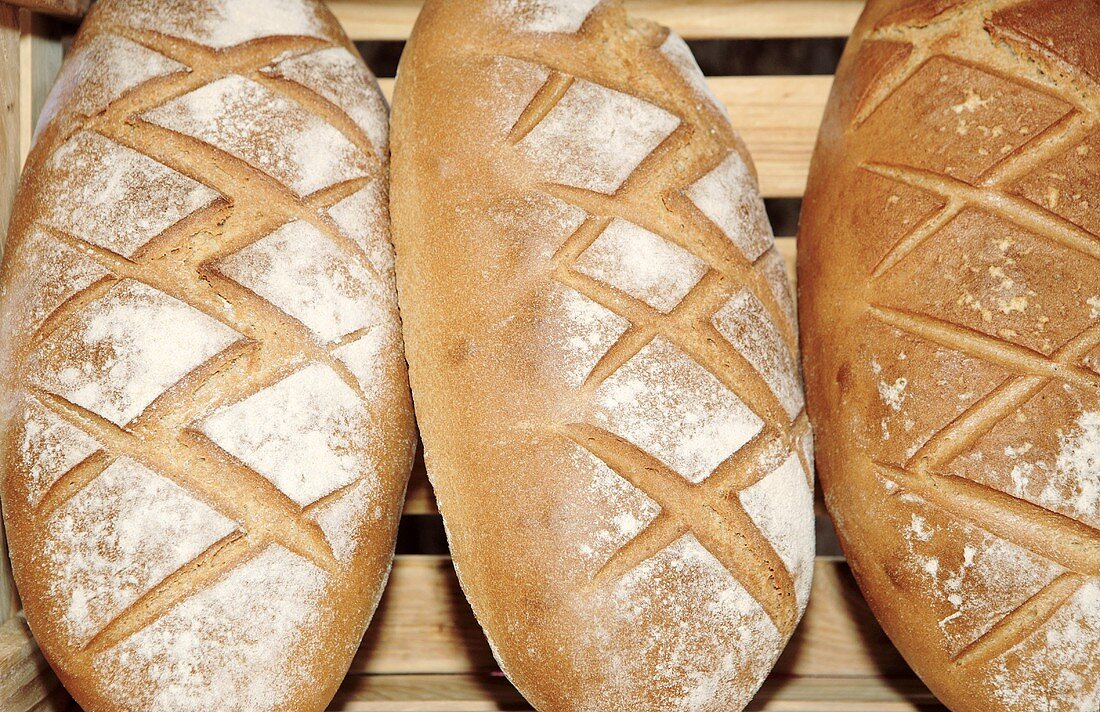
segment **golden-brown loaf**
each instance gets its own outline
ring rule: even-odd
[[[626,15],[621,2],[525,0],[442,0],[426,2],[402,61],[395,95],[392,205],[402,317],[426,462],[449,533],[452,555],[462,584],[504,670],[539,709],[739,709],[759,687],[804,609],[814,561],[810,439],[803,409],[792,304],[749,159],[683,41],[663,28]]]
[[[818,464],[826,498],[849,561],[874,611],[907,659],[942,700],[956,710],[1095,710],[1100,708],[1100,251],[1100,6],[1095,0],[1026,0],[907,2],[871,2],[844,56],[819,140],[806,197],[799,244],[800,313],[810,411],[818,438]]]
[[[34,635],[65,685],[86,710],[321,710],[327,704],[351,661],[388,573],[414,439],[388,240],[386,108],[375,82],[327,10],[314,0],[100,0],[81,29],[46,106],[17,200],[3,271],[3,343],[4,512],[16,582]]]

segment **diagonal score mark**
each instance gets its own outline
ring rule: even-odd
[[[630,443],[602,429],[586,424],[569,424],[562,427],[562,434],[600,459],[628,482],[639,489],[686,526],[700,542],[759,604],[784,636],[792,631],[798,616],[792,578],[778,555],[741,506],[731,501],[707,502],[698,496],[695,486],[661,462]]]
[[[994,188],[973,186],[960,180],[927,170],[880,163],[863,164],[864,169],[907,185],[935,193],[953,201],[959,201],[982,208],[996,216],[1020,226],[1039,237],[1055,243],[1088,257],[1100,260],[1100,240],[1083,228],[1027,200],[1004,193]]]
[[[108,452],[102,449],[93,453],[77,464],[53,483],[46,491],[40,500],[34,513],[39,520],[47,520],[73,497],[92,482],[115,461]]]
[[[957,216],[965,205],[963,201],[950,199],[946,205],[934,215],[913,229],[894,245],[872,270],[871,279],[878,279],[899,263],[914,250],[935,234]]]
[[[721,500],[732,493],[751,486],[770,473],[769,469],[761,467],[761,462],[766,460],[774,448],[782,446],[786,438],[771,432],[763,431],[719,465],[707,479],[695,487],[703,500],[721,507]],[[620,578],[632,569],[673,543],[690,529],[679,518],[663,508],[652,523],[614,552],[593,577],[593,584]]]
[[[229,518],[241,523],[249,534],[264,535],[327,571],[332,571],[336,565],[331,549],[319,527],[303,518],[297,505],[280,493],[271,495],[272,484],[257,474],[251,477],[226,480],[224,466],[203,453],[197,453],[184,442],[158,441],[156,449],[150,448],[148,443],[94,413],[40,388],[32,388],[31,393],[42,405],[66,422],[88,433],[105,445],[112,454],[131,458],[153,471],[172,480],[192,494],[203,499],[214,509]]]
[[[700,328],[699,323],[690,319],[671,319],[641,301],[584,274],[569,270],[559,272],[558,279],[581,294],[630,322],[632,326],[626,333],[633,334],[630,340],[611,355],[617,360],[628,359],[635,354],[630,351],[635,347],[640,351],[648,342],[650,333],[662,335],[715,377],[757,416],[766,422],[783,422],[788,418],[777,397],[761,376],[745,357],[709,327]],[[623,365],[609,361],[601,367],[601,372],[611,375],[610,367]],[[588,387],[598,387],[599,382],[590,378]]]
[[[559,71],[551,69],[549,76],[542,86],[538,89],[527,106],[521,113],[509,134],[509,141],[513,144],[518,144],[555,108],[575,81],[574,77]]]
[[[882,475],[899,486],[925,499],[938,508],[1000,538],[1018,545],[1071,571],[1088,576],[1100,576],[1100,531],[1069,517],[1045,509],[982,484],[950,475],[934,475],[902,469],[876,461],[876,466]]]
[[[929,470],[934,470],[950,461],[965,451],[1006,416],[1021,407],[1051,381],[1050,377],[1033,376],[1018,376],[1007,379],[984,397],[973,404],[946,426],[935,433],[910,459],[910,463],[923,461]],[[1100,322],[1084,329],[1055,352],[1050,360],[1059,363],[1074,364],[1100,344]]]
[[[935,318],[872,304],[868,309],[868,313],[879,321],[932,342],[974,357],[994,363],[1018,372],[1057,379],[1090,392],[1100,391],[1100,376],[1082,367],[1063,363],[1021,346],[977,331]]]
[[[1022,604],[999,620],[984,634],[961,650],[951,661],[958,666],[981,665],[999,656],[1035,633],[1083,586],[1087,579],[1076,573],[1065,573],[1056,578]]]
[[[197,591],[203,590],[226,573],[257,553],[262,548],[262,544],[256,544],[243,532],[237,530],[217,541],[196,557],[166,577],[130,605],[95,634],[84,646],[82,651],[93,655],[112,647],[159,620],[174,607]]]

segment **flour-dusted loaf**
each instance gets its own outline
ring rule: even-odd
[[[1008,0],[968,2],[899,2],[871,2],[843,59],[813,163],[799,243],[800,306],[810,411],[818,438],[818,462],[828,504],[852,568],[875,613],[907,659],[941,699],[955,710],[1091,712],[1100,709],[1100,33],[1100,4],[1093,0]]]
[[[388,573],[414,439],[389,245],[387,111],[375,82],[327,10],[314,0],[99,0],[80,32],[47,103],[17,201],[3,270],[4,511],[16,581],[31,629],[64,683],[86,710],[320,710],[328,703],[350,662]]]
[[[792,304],[748,155],[681,38],[625,13],[621,2],[526,0],[428,0],[405,52],[395,96],[393,210],[399,291],[412,381],[426,457],[462,584],[505,672],[535,706],[545,710],[741,709],[775,662],[807,602],[814,554],[809,428],[803,409]]]

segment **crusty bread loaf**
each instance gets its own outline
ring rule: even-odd
[[[1093,0],[871,2],[845,54],[818,145],[805,202],[799,248],[800,307],[810,411],[818,438],[818,462],[826,498],[853,570],[877,616],[910,663],[938,695],[955,710],[1100,710],[1100,204],[1100,4]]]
[[[66,686],[87,710],[315,710],[324,708],[349,665],[388,573],[414,439],[388,241],[386,107],[373,79],[327,10],[315,0],[100,0],[79,34],[48,102],[17,200],[3,272],[4,511],[17,584],[34,634]]]
[[[88,10],[91,0],[6,0],[7,3],[27,8],[36,12],[72,18],[79,18]]]
[[[626,15],[621,2],[526,0],[439,0],[427,2],[402,60],[395,97],[392,205],[400,301],[426,462],[445,521],[459,578],[505,672],[536,707],[549,710],[732,709],[743,706],[766,676],[806,605],[813,559],[810,441],[796,364],[796,338],[790,297],[748,156],[682,40],[660,27]]]

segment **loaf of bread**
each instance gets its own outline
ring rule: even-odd
[[[72,18],[78,18],[86,12],[90,4],[90,0],[5,0],[5,2],[30,9],[36,12]]]
[[[413,390],[426,457],[461,582],[505,672],[535,707],[548,710],[741,709],[773,665],[807,602],[814,552],[809,429],[803,409],[791,299],[748,156],[682,40],[663,28],[627,15],[618,0],[428,0],[403,57],[395,95],[392,204],[399,290]]]
[[[414,444],[414,429],[400,337],[388,233],[388,113],[374,80],[327,10],[316,0],[100,0],[85,22],[49,98],[18,196],[3,271],[3,345],[4,511],[16,583],[33,633],[65,685],[86,710],[263,710],[323,710],[346,671],[387,576]]]
[[[799,241],[800,310],[810,411],[818,439],[818,462],[826,499],[855,575],[877,616],[909,662],[947,705],[960,712],[1100,710],[1100,196],[1100,4],[1092,0],[928,1],[876,0],[869,5],[844,56],[814,158]]]

